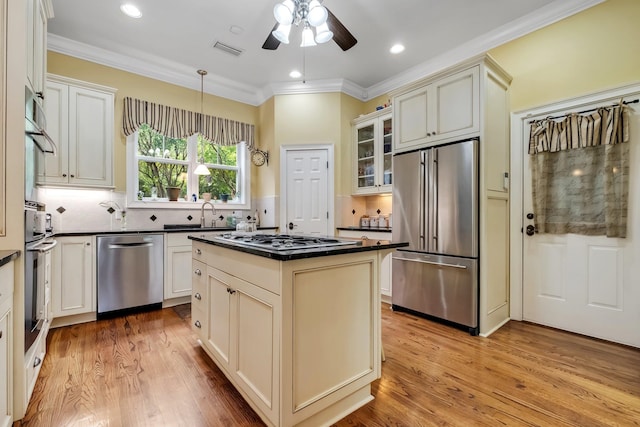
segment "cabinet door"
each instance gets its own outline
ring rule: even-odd
[[[427,85],[416,89],[394,98],[394,113],[393,120],[395,128],[394,137],[394,151],[400,151],[425,144],[427,141],[430,124],[427,122],[430,96]]]
[[[235,351],[233,364],[239,385],[243,390],[259,408],[262,412],[266,413],[274,425],[278,425],[279,355],[279,350],[276,344],[280,342],[279,333],[279,297],[274,294],[254,285],[239,280],[233,284],[235,290],[233,311],[236,325],[232,330],[237,331],[233,347]]]
[[[228,368],[230,360],[231,338],[231,287],[227,282],[229,278],[218,270],[208,267],[209,315],[209,321],[207,345],[220,364]]]
[[[53,251],[53,260],[52,309],[52,317],[60,317],[91,312],[96,310],[95,287],[93,268],[94,251],[91,237],[86,236],[70,237],[58,238],[58,244]]]
[[[47,16],[45,8],[41,0],[36,0],[34,6],[34,26],[33,41],[34,45],[33,58],[33,79],[32,84],[34,93],[42,95],[36,99],[40,99],[41,103],[44,97],[45,87],[46,62],[47,46]]]
[[[452,75],[434,82],[431,86],[432,100],[434,107],[428,112],[432,113],[433,120],[429,119],[427,134],[430,141],[438,141],[444,139],[456,139],[460,137],[479,132],[479,67],[477,66]]]
[[[392,140],[393,134],[392,121],[392,117],[390,114],[389,116],[381,117],[378,124],[379,148],[377,151],[378,156],[377,160],[378,164],[378,171],[377,169],[379,188],[379,192],[392,192]]]
[[[11,347],[9,344],[9,330],[12,325],[11,318],[12,311],[10,310],[3,314],[5,315],[0,314],[0,427],[10,426],[12,418],[12,409],[11,407],[12,401],[11,397],[13,392],[9,379],[12,375],[12,364],[8,362],[12,360]]]
[[[47,131],[57,146],[57,156],[48,155],[44,156],[44,162],[38,163],[38,184],[67,184],[69,167],[67,153],[69,152],[68,123],[68,86],[60,83],[47,81],[46,94],[46,99],[44,103],[44,107],[47,120]]]
[[[366,193],[375,191],[376,182],[375,177],[376,167],[375,163],[376,147],[375,141],[376,131],[375,120],[370,121],[356,126],[355,131],[355,146],[356,168],[356,174],[355,193]]]
[[[168,246],[166,258],[167,260],[167,276],[165,282],[164,295],[164,299],[169,299],[191,295],[191,288],[192,246]]]
[[[69,149],[68,154],[69,160],[69,184],[85,186],[113,186],[113,181],[112,173],[113,165],[113,95],[79,87],[69,86]]]

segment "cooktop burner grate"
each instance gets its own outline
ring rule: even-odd
[[[216,240],[230,242],[243,246],[248,246],[274,250],[287,250],[315,248],[345,245],[361,245],[361,241],[348,240],[325,237],[294,235],[277,235],[265,234],[243,235],[238,235],[227,233],[213,238]]]

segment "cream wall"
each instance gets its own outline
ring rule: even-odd
[[[640,81],[640,0],[609,0],[580,13],[494,49],[489,52],[513,77],[511,88],[511,109],[516,111],[629,83]]]
[[[49,51],[47,68],[49,73],[56,74],[107,86],[117,89],[115,100],[114,180],[117,191],[126,191],[126,139],[122,132],[122,123],[123,101],[125,97],[132,97],[193,111],[201,111],[200,90],[194,90],[101,65],[69,56]],[[256,124],[258,120],[258,108],[250,105],[211,95],[205,93],[203,105],[203,113],[252,124]],[[256,144],[260,145],[260,137],[258,128]],[[194,78],[200,78],[194,69]]]

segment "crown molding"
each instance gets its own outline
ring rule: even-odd
[[[52,34],[48,34],[48,49],[52,51],[151,78],[195,90],[200,91],[200,79],[192,68],[145,53],[136,56],[119,54],[111,51],[75,41]],[[261,93],[261,89],[218,76],[210,73],[206,79],[204,91],[207,93],[252,105],[259,105],[259,97],[256,95]]]
[[[557,0],[546,7],[531,13],[472,40],[446,53],[409,69],[391,78],[371,86],[367,90],[371,98],[386,94],[393,90],[420,79],[453,66],[468,59],[485,53],[489,50],[511,41],[580,12],[605,1],[606,0]]]
[[[549,5],[470,41],[446,53],[411,68],[393,77],[366,88],[360,86],[346,79],[334,79],[289,83],[276,83],[260,88],[244,84],[210,73],[204,88],[206,93],[257,106],[276,95],[330,92],[342,92],[362,101],[368,100],[388,93],[405,85],[453,66],[468,59],[485,53],[491,49],[561,20],[605,1],[606,0],[557,0]],[[123,55],[48,33],[48,49],[52,51],[195,90],[200,90],[200,80],[189,67],[144,53]]]

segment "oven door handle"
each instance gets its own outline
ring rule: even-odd
[[[48,241],[40,243],[37,244],[31,247],[26,249],[26,250],[30,252],[34,252],[45,253],[53,249],[58,244],[57,240],[52,240],[54,241]]]

